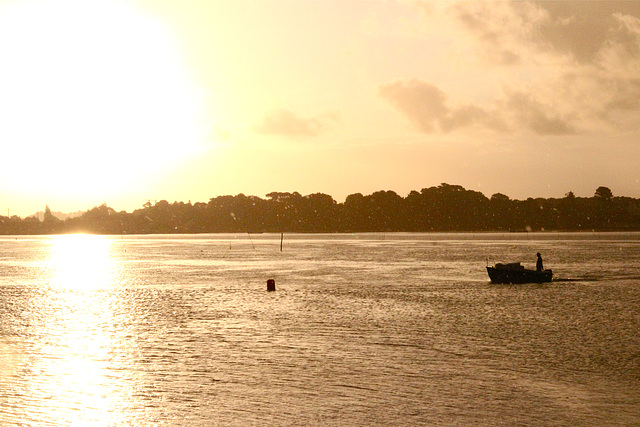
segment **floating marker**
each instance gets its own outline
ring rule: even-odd
[[[268,279],[267,282],[267,291],[274,291],[276,290],[275,285],[275,280],[273,279]]]

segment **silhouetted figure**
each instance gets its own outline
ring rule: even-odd
[[[537,271],[543,271],[543,261],[540,253],[537,253],[537,257],[536,268]]]

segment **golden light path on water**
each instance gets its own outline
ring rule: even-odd
[[[50,254],[47,261],[50,269],[53,273],[51,284],[54,287],[63,289],[83,291],[93,290],[110,286],[113,281],[115,264],[112,259],[110,251],[111,245],[111,240],[102,236],[81,234],[60,235],[54,238]]]
[[[126,424],[121,410],[128,400],[127,381],[122,381],[115,361],[119,359],[117,352],[123,348],[123,343],[114,342],[123,335],[114,332],[114,312],[118,312],[117,283],[118,268],[112,249],[112,240],[106,237],[90,235],[65,235],[53,237],[44,263],[49,275],[49,287],[36,304],[40,317],[40,342],[30,370],[33,374],[30,395],[42,401],[28,409],[42,411],[29,415],[31,419],[51,422],[62,425],[113,425]]]

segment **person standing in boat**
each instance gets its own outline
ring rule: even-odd
[[[540,272],[543,271],[543,261],[540,253],[538,251],[537,255],[536,270]]]

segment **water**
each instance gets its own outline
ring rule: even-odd
[[[104,236],[0,237],[0,425],[39,426],[96,425],[112,426],[196,425],[640,425],[640,234],[418,234],[286,235],[280,252],[280,235]],[[538,250],[555,273],[554,282],[545,284],[490,285],[484,266],[488,263],[519,261],[533,267]],[[277,292],[266,293],[266,279],[276,279]]]

